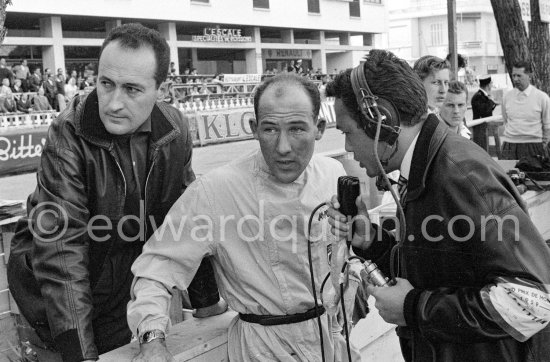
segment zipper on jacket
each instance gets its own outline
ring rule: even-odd
[[[143,220],[144,224],[144,237],[147,238],[147,231],[148,227],[147,222],[147,192],[149,179],[155,163],[158,152],[155,152],[146,178],[145,188],[144,199],[144,217],[145,219]],[[145,243],[148,240],[144,240]]]
[[[125,177],[121,167],[115,156],[114,159],[114,160],[122,176],[123,181],[124,185],[124,200],[126,199],[126,195],[127,189],[126,191],[127,186]],[[124,206],[122,212],[123,213],[124,211]]]

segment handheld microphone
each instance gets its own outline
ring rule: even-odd
[[[348,220],[350,220],[357,215],[358,211],[356,204],[356,200],[360,193],[360,183],[358,178],[353,176],[342,176],[338,178],[337,194],[338,192],[338,201],[340,205],[339,211],[343,214],[348,217]],[[346,238],[348,249],[351,244],[351,238]],[[355,230],[354,224],[352,224],[352,236]]]
[[[338,178],[337,194],[338,192],[338,201],[340,205],[339,211],[343,214],[351,218],[357,215],[358,211],[355,203],[357,198],[360,194],[360,183],[358,178],[353,176],[342,176]]]

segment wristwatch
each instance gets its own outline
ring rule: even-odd
[[[162,330],[154,329],[156,330],[147,331],[140,335],[139,338],[139,344],[145,344],[157,339],[161,339],[163,342],[165,339],[165,334]]]

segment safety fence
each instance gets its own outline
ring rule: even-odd
[[[194,145],[199,146],[254,138],[250,126],[250,120],[254,118],[253,101],[252,97],[242,98],[218,99],[189,101],[180,103],[178,108],[188,123],[190,128]],[[23,114],[0,115],[0,177],[27,172],[33,172],[37,169],[41,153],[46,140],[48,127],[58,114],[58,112],[46,112]],[[321,103],[320,116],[326,120],[329,127],[334,126],[335,122],[333,99],[329,99]]]

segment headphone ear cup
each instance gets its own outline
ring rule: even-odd
[[[399,114],[396,109],[392,102],[387,100],[383,98],[378,98],[377,101],[378,109],[381,114],[386,117],[386,118],[383,124],[392,127],[400,127],[400,119]]]

